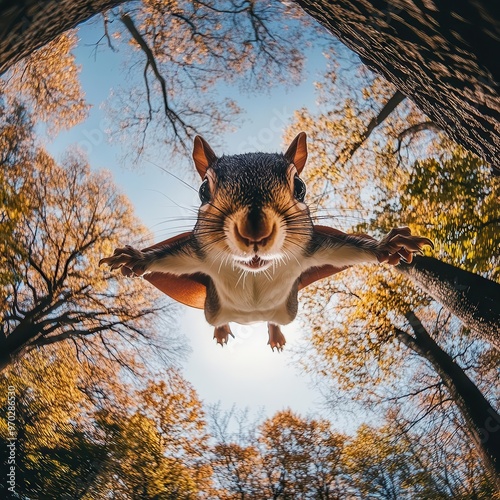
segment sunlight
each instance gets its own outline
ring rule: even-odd
[[[297,411],[309,414],[319,400],[319,394],[311,388],[292,363],[292,350],[298,345],[300,334],[295,322],[282,328],[288,342],[282,352],[272,351],[268,344],[267,327],[265,323],[246,325],[230,324],[236,338],[230,338],[228,344],[223,347],[216,344],[213,338],[213,327],[207,324],[201,311],[186,308],[181,323],[192,349],[185,371],[186,376],[196,387],[201,399],[208,403],[215,403],[222,399],[224,406],[230,407],[233,403],[240,407],[264,407],[267,415],[291,405]]]

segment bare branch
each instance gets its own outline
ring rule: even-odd
[[[156,78],[160,84],[163,102],[164,113],[173,128],[175,135],[180,141],[183,147],[187,149],[187,145],[179,132],[179,126],[189,138],[195,130],[187,124],[169,105],[168,94],[166,83],[158,68],[155,57],[143,36],[139,32],[130,16],[125,13],[120,18],[123,23],[146,56],[147,61],[146,68],[150,66]]]
[[[404,139],[409,136],[413,136],[418,133],[425,130],[431,130],[439,133],[442,129],[438,125],[431,121],[424,121],[426,122],[419,123],[411,126],[402,131],[398,136],[397,139],[398,142],[396,148],[393,152],[393,154],[399,153],[401,149],[402,145]]]
[[[397,90],[394,94],[383,107],[377,115],[371,119],[365,130],[358,141],[344,149],[339,155],[339,158],[351,159],[356,152],[370,136],[375,129],[377,127],[384,122],[387,118],[406,97],[404,94]]]
[[[109,32],[109,24],[113,21],[110,21],[108,16],[105,12],[103,15],[104,25],[104,35],[106,38],[108,43],[108,47],[114,52],[116,52],[116,50],[112,43],[111,38]]]

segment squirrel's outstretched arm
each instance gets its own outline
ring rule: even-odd
[[[202,262],[198,248],[191,231],[158,243],[142,250],[138,250],[130,246],[116,249],[112,256],[101,259],[100,264],[106,264],[112,269],[120,269],[122,274],[126,276],[142,276],[163,292],[178,301],[187,305],[203,309],[206,295],[206,289],[210,278],[201,272]]]
[[[141,250],[136,249],[128,245],[124,247],[116,249],[112,256],[101,259],[99,265],[105,264],[109,266],[111,270],[120,269],[122,273],[127,276],[141,276],[146,273],[153,272],[160,272],[173,274],[177,275],[201,272],[203,268],[201,255],[192,232],[187,232],[156,244]]]
[[[334,266],[336,270],[357,264],[375,262],[386,262],[395,266],[402,259],[407,262],[411,262],[414,253],[420,252],[423,246],[428,245],[433,247],[432,241],[427,238],[411,235],[410,229],[406,227],[392,229],[386,236],[379,241],[370,236],[363,234],[347,234],[336,229],[324,226],[314,226],[313,236],[307,252],[308,259],[316,266]]]

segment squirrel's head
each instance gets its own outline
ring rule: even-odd
[[[247,271],[262,272],[276,262],[292,258],[302,250],[309,240],[313,228],[308,208],[304,201],[306,186],[299,176],[307,159],[306,134],[302,132],[294,139],[285,154],[251,153],[217,157],[206,141],[199,136],[195,137],[193,156],[196,168],[203,181],[199,190],[201,205],[195,230],[198,239],[207,253],[227,262],[237,265]]]

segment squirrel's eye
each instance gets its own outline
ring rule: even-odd
[[[199,189],[199,196],[202,203],[203,204],[207,204],[210,200],[210,193],[209,188],[208,181],[206,178],[202,183]]]
[[[306,186],[304,182],[296,175],[294,179],[294,196],[298,201],[303,202],[305,197],[306,191]]]

